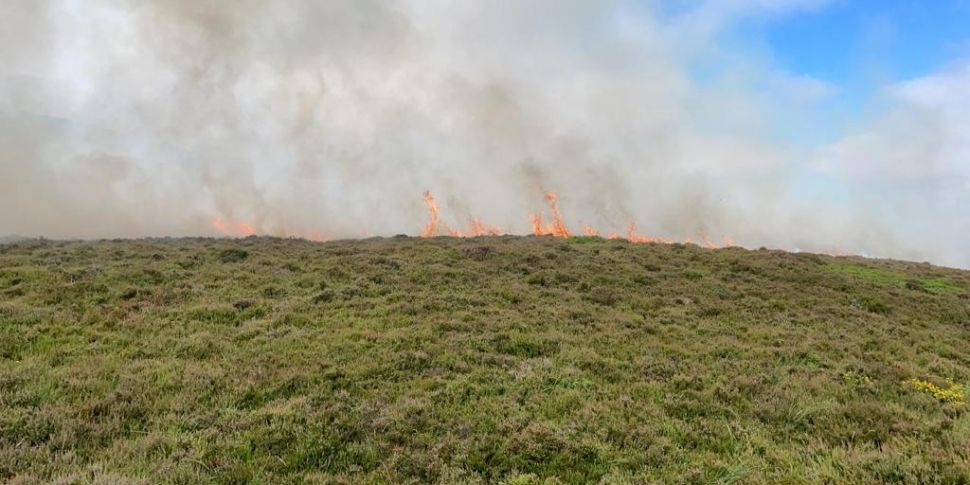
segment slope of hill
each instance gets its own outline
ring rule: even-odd
[[[4,235],[0,237],[0,245],[8,244],[12,244],[16,243],[23,242],[29,239],[21,236],[15,235]]]
[[[859,482],[964,483],[970,481],[970,420],[963,386],[970,383],[970,273],[921,264],[731,248],[713,251],[689,245],[653,245],[587,238],[514,237],[421,239],[399,238],[321,243],[279,239],[106,241],[87,243],[28,242],[0,247],[0,480],[129,481],[511,482],[832,483]]]

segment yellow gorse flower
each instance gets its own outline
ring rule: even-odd
[[[937,399],[958,406],[964,406],[966,403],[966,389],[962,384],[958,384],[949,379],[945,379],[948,387],[941,387],[931,382],[914,378],[907,382],[911,387],[917,390],[931,394]]]

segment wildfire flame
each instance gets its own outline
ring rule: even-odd
[[[436,202],[430,191],[425,191],[423,195],[424,200],[428,208],[429,216],[429,220],[425,226],[421,233],[421,237],[432,237],[437,235],[439,220],[439,210]]]
[[[427,206],[429,219],[420,234],[421,237],[434,237],[440,235],[439,227],[450,236],[459,238],[485,236],[495,236],[505,234],[501,227],[489,225],[485,223],[480,219],[474,217],[470,219],[470,229],[467,234],[458,228],[452,228],[446,223],[440,220],[439,209],[437,202],[430,191],[424,191],[423,198]]]
[[[532,215],[533,233],[538,236],[549,235],[557,237],[570,237],[572,233],[565,224],[561,213],[558,206],[558,195],[554,192],[547,192],[544,197],[550,209],[553,219],[548,225],[543,225],[542,213],[536,213]]]
[[[485,236],[490,235],[495,236],[504,234],[503,230],[498,226],[491,226],[487,225],[477,218],[472,218],[471,223],[472,230],[471,234],[474,236]]]
[[[458,238],[502,235],[506,233],[501,227],[487,224],[477,217],[470,217],[467,231],[452,227],[441,219],[439,205],[430,191],[424,191],[423,197],[428,213],[428,220],[420,232],[420,237],[434,237],[445,234]],[[573,233],[566,224],[558,203],[558,195],[552,191],[544,193],[544,197],[551,220],[546,224],[543,212],[537,212],[530,215],[533,232],[536,236],[550,236],[564,238],[572,237]],[[213,227],[225,236],[234,237],[245,237],[258,233],[254,225],[238,220],[216,216],[212,222]],[[647,244],[670,244],[674,241],[658,237],[641,234],[636,224],[631,222],[628,226],[625,234],[611,233],[606,237],[610,239],[623,239],[632,243]],[[283,230],[279,235],[283,237],[296,237],[321,242],[329,239],[324,233],[314,230],[303,230],[297,231]],[[735,245],[734,239],[724,235],[721,246],[713,241],[703,232],[697,233],[703,246],[712,249],[722,247],[730,247]],[[589,237],[600,237],[600,231],[584,222],[581,226],[581,235]],[[682,241],[686,244],[693,244],[692,238],[688,235]]]
[[[439,234],[438,227],[442,226],[446,232],[454,237],[482,236],[503,234],[500,228],[486,226],[477,218],[471,219],[471,231],[467,234],[459,230],[451,228],[439,220],[439,208],[430,192],[424,192],[424,199],[428,206],[429,220],[421,233],[422,237],[432,237]],[[564,218],[558,204],[558,195],[554,192],[546,192],[543,197],[549,208],[549,212],[552,220],[546,223],[543,212],[530,213],[530,218],[533,234],[537,236],[572,237],[573,233],[564,222]],[[634,243],[671,244],[675,242],[667,239],[641,234],[636,224],[631,222],[628,226],[626,234],[610,233],[607,239],[624,239]],[[724,237],[722,246],[712,241],[704,232],[699,232],[699,236],[704,247],[710,248],[729,247],[735,244],[733,239],[728,236]],[[584,222],[581,226],[581,234],[588,237],[600,237],[600,231]],[[689,235],[682,240],[686,244],[692,244],[693,240]]]
[[[709,239],[706,234],[702,232],[700,235],[704,245],[706,247],[709,249],[713,249],[719,247]]]
[[[213,221],[213,226],[222,233],[228,236],[235,237],[245,237],[255,234],[255,230],[252,226],[240,221],[224,221],[221,217],[216,216]]]
[[[214,228],[225,236],[234,238],[251,236],[257,234],[255,227],[247,223],[237,220],[226,220],[219,216],[215,216],[212,222]],[[285,230],[278,234],[283,237],[298,238],[319,242],[324,242],[330,239],[323,233],[316,230],[294,231]]]
[[[639,234],[636,224],[631,222],[628,227],[627,238],[630,242],[639,243],[667,243],[670,242],[663,239]]]

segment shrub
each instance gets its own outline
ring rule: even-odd
[[[942,402],[953,404],[955,406],[964,406],[966,403],[966,390],[963,385],[955,383],[951,380],[947,379],[944,387],[925,380],[915,378],[908,381],[909,386],[916,390],[932,395],[935,398]]]
[[[248,258],[249,254],[247,251],[240,249],[234,248],[224,250],[219,253],[219,259],[224,263],[231,263],[244,261]]]
[[[587,300],[605,306],[611,306],[618,302],[619,299],[615,291],[609,288],[603,287],[598,287],[593,289],[583,297]]]

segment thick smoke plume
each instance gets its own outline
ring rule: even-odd
[[[543,190],[556,190],[565,220],[577,230],[584,223],[621,233],[632,222],[644,232],[677,239],[702,233],[731,236],[739,245],[863,253],[968,265],[970,260],[958,250],[970,231],[946,241],[909,230],[910,219],[939,222],[948,212],[927,217],[934,204],[898,214],[882,202],[885,186],[869,190],[875,198],[831,197],[829,189],[806,188],[805,180],[820,176],[852,194],[856,178],[843,169],[881,139],[862,130],[834,147],[806,151],[779,138],[778,127],[827,91],[825,85],[774,71],[763,62],[717,49],[719,35],[734,21],[815,6],[822,1],[697,1],[674,11],[648,2],[558,0],[496,1],[397,0],[261,1],[6,0],[0,10],[0,232],[66,238],[214,235],[213,220],[246,222],[265,235],[323,234],[330,238],[419,233],[425,223],[424,190],[432,190],[440,204],[442,221],[458,226],[475,216],[515,233],[530,233],[529,214],[544,209]],[[896,129],[889,119],[871,130]]]

